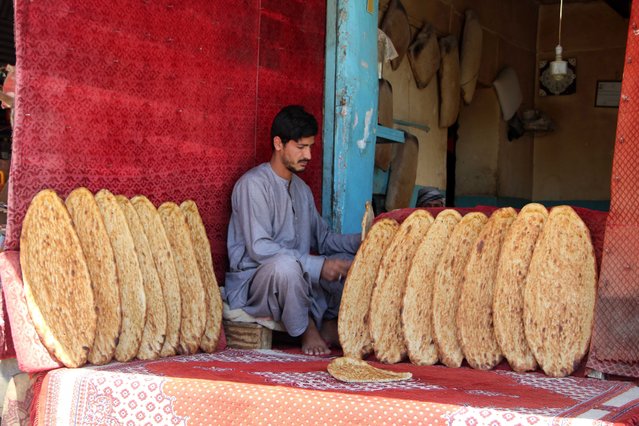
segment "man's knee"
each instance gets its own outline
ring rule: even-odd
[[[304,272],[301,265],[297,259],[293,256],[280,254],[275,256],[262,266],[263,269],[262,273],[268,276],[279,286],[285,285],[289,287],[299,285],[306,286],[306,281],[304,277]]]

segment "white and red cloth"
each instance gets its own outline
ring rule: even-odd
[[[350,384],[338,381],[327,373],[328,358],[303,355],[299,351],[249,350],[227,349],[217,353],[174,357],[155,361],[143,361],[90,368],[53,370],[46,374],[37,400],[35,424],[288,424],[322,424],[503,425],[629,425],[639,421],[639,388],[628,382],[603,381],[578,377],[550,378],[538,373],[519,374],[505,370],[481,371],[468,368],[451,369],[443,366],[416,366],[404,363],[383,367],[396,371],[413,372],[412,380],[390,383]]]

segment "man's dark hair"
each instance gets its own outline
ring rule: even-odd
[[[306,111],[302,106],[296,105],[290,105],[281,109],[275,117],[271,127],[271,141],[273,146],[273,139],[279,136],[284,145],[291,140],[297,141],[305,137],[315,136],[318,131],[318,125],[314,116]]]

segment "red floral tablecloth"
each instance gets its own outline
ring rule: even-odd
[[[227,349],[218,353],[192,355],[147,362],[137,362],[79,369],[57,369],[46,374],[37,402],[37,425],[65,424],[315,424],[512,425],[576,424],[587,425],[634,424],[639,421],[639,389],[630,383],[598,380],[576,377],[550,378],[538,373],[519,374],[506,370],[480,371],[467,368],[452,369],[441,366],[420,367],[405,363],[384,367],[397,371],[412,371],[413,379],[404,382],[363,384],[350,384],[337,381],[326,372],[328,358],[309,356],[289,351]]]

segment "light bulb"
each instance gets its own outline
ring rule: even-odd
[[[567,62],[562,59],[562,45],[557,45],[555,49],[556,56],[554,61],[550,62],[550,73],[556,81],[562,80],[567,74]]]

